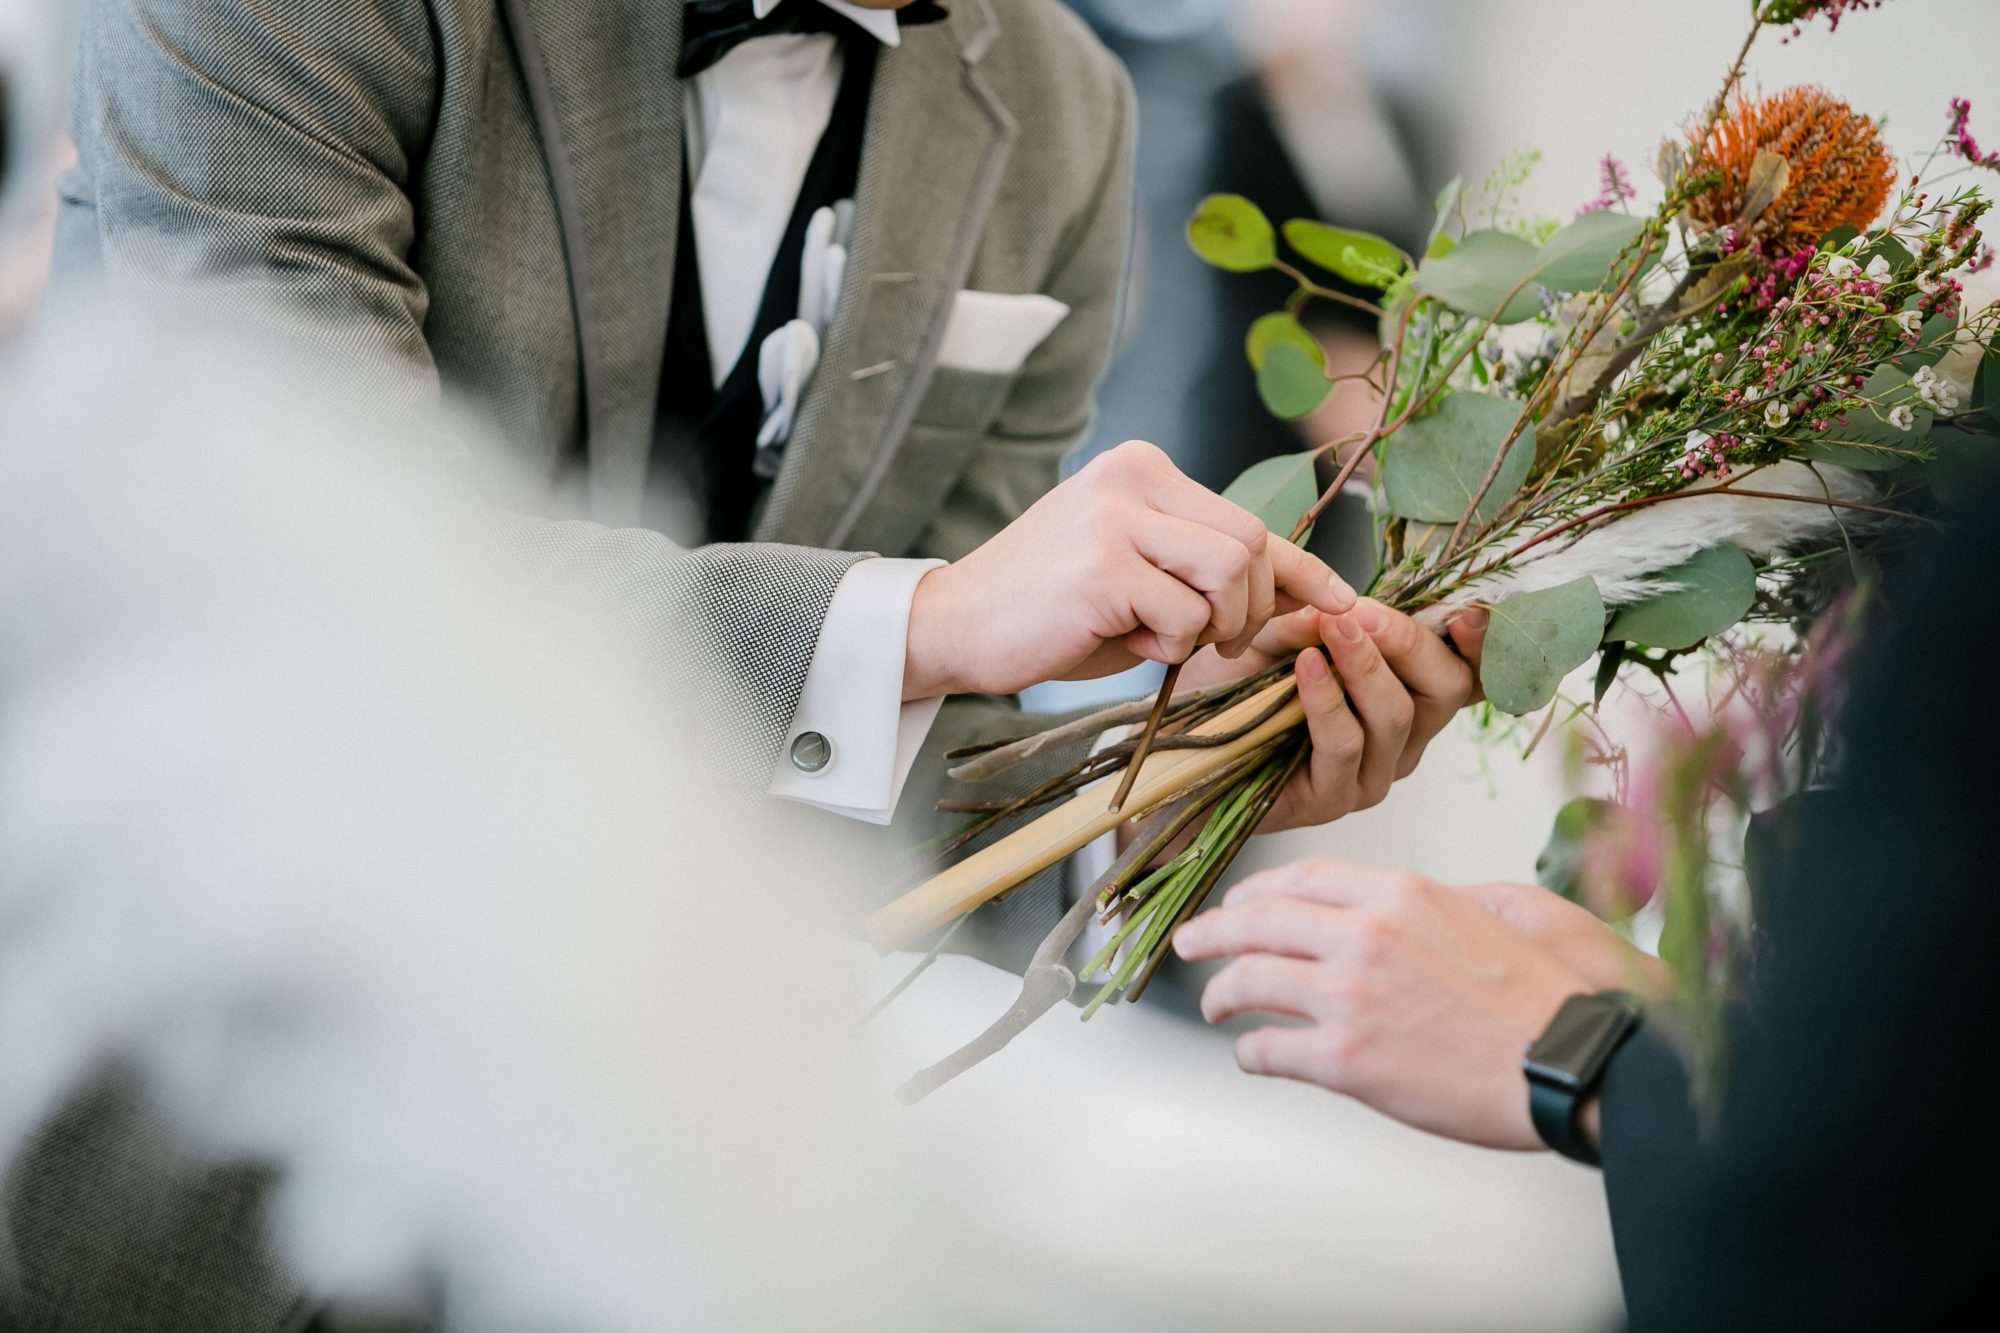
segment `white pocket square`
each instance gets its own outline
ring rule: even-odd
[[[999,293],[965,290],[956,294],[937,359],[940,367],[989,374],[1011,375],[1018,372],[1029,356],[1071,311],[1068,305],[1047,295]]]

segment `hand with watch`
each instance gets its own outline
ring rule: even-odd
[[[1590,1161],[1595,1150],[1578,1122],[1615,1050],[1638,1022],[1639,1007],[1626,992],[1660,996],[1670,985],[1663,968],[1581,907],[1539,888],[1508,884],[1455,887],[1387,868],[1307,860],[1253,875],[1231,890],[1220,907],[1190,920],[1176,935],[1176,949],[1187,959],[1232,959],[1207,985],[1201,1007],[1211,1023],[1248,1013],[1273,1013],[1306,1020],[1307,1026],[1261,1027],[1237,1039],[1237,1060],[1247,1072],[1299,1079],[1347,1095],[1416,1128],[1483,1146],[1529,1151],[1548,1147]],[[1530,1082],[1523,1084],[1523,1050],[1530,1051]]]
[[[1562,1155],[1592,1167],[1601,1164],[1596,1125],[1586,1123],[1586,1112],[1596,1097],[1611,1058],[1643,1022],[1643,1006],[1636,998],[1619,990],[1572,996],[1565,1000],[1543,1033],[1528,1046],[1522,1068],[1527,1080],[1530,1117],[1544,1144]]]

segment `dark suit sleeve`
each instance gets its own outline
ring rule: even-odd
[[[1602,1107],[1607,1182],[1632,1327],[1639,1330],[1939,1328],[1990,1262],[1994,1192],[2000,1189],[1993,1128],[1994,947],[2000,931],[1990,834],[2000,799],[2000,706],[1984,676],[2000,655],[2000,627],[1983,592],[1981,541],[1969,534],[1910,563],[1923,577],[1877,621],[1848,705],[1842,782],[1810,807],[1771,906],[1769,941],[1752,1002],[1733,1031],[1727,1088],[1702,1150],[1689,1147],[1686,1099],[1654,1045],[1629,1046],[1613,1063]],[[1991,532],[2000,508],[1988,507],[1965,533]]]

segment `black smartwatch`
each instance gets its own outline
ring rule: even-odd
[[[1597,1090],[1609,1060],[1642,1021],[1643,1009],[1637,1000],[1621,991],[1568,997],[1541,1036],[1527,1047],[1524,1063],[1532,1122],[1543,1141],[1556,1152],[1587,1165],[1599,1165],[1599,1151],[1584,1137],[1578,1121],[1581,1108]]]

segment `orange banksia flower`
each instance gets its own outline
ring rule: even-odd
[[[1767,97],[1738,96],[1728,117],[1718,121],[1705,143],[1690,143],[1693,170],[1720,174],[1716,185],[1689,203],[1689,215],[1704,231],[1744,223],[1746,211],[1756,211],[1771,182],[1761,178],[1755,166],[1760,155],[1775,154],[1788,165],[1782,190],[1749,223],[1749,236],[1779,255],[1816,244],[1827,232],[1844,223],[1865,230],[1881,212],[1897,177],[1896,161],[1883,144],[1874,122],[1820,89],[1808,86],[1788,89]]]

